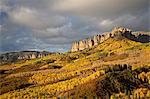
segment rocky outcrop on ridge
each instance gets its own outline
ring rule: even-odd
[[[141,34],[137,35],[133,35],[131,29],[126,28],[122,27],[115,27],[111,32],[107,32],[102,34],[96,35],[91,38],[78,41],[75,41],[72,43],[71,52],[83,50],[87,48],[89,48],[93,46],[97,45],[103,42],[109,38],[118,37],[123,36],[131,40],[132,40],[140,42],[145,43],[150,41],[150,37],[149,35]]]
[[[47,52],[43,52],[33,51],[22,51],[20,52],[13,52],[5,53],[0,55],[0,61],[8,61],[12,62],[17,60],[30,59],[41,58],[46,56],[52,53]]]

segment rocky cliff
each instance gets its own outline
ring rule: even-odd
[[[144,43],[147,42],[149,42],[150,41],[150,37],[149,35],[141,34],[140,33],[137,35],[132,34],[132,33],[131,29],[126,28],[122,27],[115,27],[111,32],[107,32],[102,34],[96,35],[91,38],[78,41],[74,41],[72,44],[71,50],[72,52],[77,51],[83,50],[87,48],[90,48],[91,47],[99,44],[112,37],[112,38],[116,37],[120,37],[122,36],[128,38],[128,39]]]
[[[22,51],[20,52],[13,52],[5,53],[0,55],[0,61],[8,61],[12,62],[18,60],[27,59],[31,59],[40,58],[48,55],[52,53],[47,52],[43,52],[33,51]]]

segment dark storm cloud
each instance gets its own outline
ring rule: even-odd
[[[90,16],[94,16],[95,18],[95,16],[106,17],[110,18],[111,15],[111,17],[120,15],[125,14],[136,14],[140,13],[144,11],[148,11],[148,0],[88,0],[90,1],[84,0],[60,0],[54,4],[54,9],[58,10],[59,11],[66,12],[70,12],[74,14]]]
[[[27,50],[40,50],[61,51],[65,51],[69,49],[72,41],[86,38],[95,34],[100,33],[106,31],[110,31],[113,27],[118,26],[123,26],[131,28],[135,30],[142,30],[149,31],[150,28],[149,23],[149,0],[87,0],[31,0],[0,0],[0,12],[1,10],[0,19],[1,19],[0,24],[1,33],[0,31],[1,48],[0,51],[2,52],[6,51]]]

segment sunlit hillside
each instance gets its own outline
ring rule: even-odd
[[[42,58],[27,60],[18,60],[17,62],[5,64],[0,67],[1,76],[0,88],[1,86],[0,93],[0,99],[34,99],[37,97],[41,99],[49,98],[55,99],[63,97],[64,98],[71,99],[71,97],[74,99],[86,98],[91,99],[96,99],[96,97],[100,97],[103,99],[110,99],[108,98],[115,99],[130,99],[128,98],[135,99],[146,99],[150,98],[150,90],[149,86],[150,82],[150,42],[145,43],[137,42],[121,36],[117,37],[110,38],[105,41],[104,42],[90,48],[85,49],[81,51],[61,53],[54,53],[50,55],[46,56]]]

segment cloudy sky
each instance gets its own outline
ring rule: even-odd
[[[71,42],[75,40],[83,39],[96,34],[101,33],[105,31],[110,31],[113,27],[118,26],[123,26],[128,27],[136,31],[144,30],[145,32],[150,30],[149,22],[150,18],[149,19],[150,13],[150,7],[149,9],[150,4],[149,0],[0,0],[0,52],[14,51],[29,50],[36,50],[59,51],[61,52],[69,50],[71,46]]]

